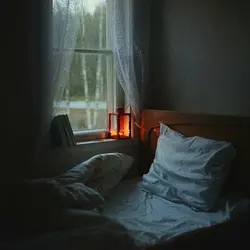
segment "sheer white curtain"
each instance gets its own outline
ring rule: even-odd
[[[53,0],[53,27],[52,31],[53,45],[53,50],[51,58],[51,65],[52,63],[51,72],[51,103],[53,106],[55,111],[59,104],[62,99],[65,87],[69,77],[69,73],[75,47],[79,25],[79,13],[81,5],[84,0]]]
[[[65,87],[68,81],[71,64],[76,43],[79,26],[79,14],[82,3],[86,0],[47,0],[48,5],[44,5],[44,13],[46,10],[46,20],[42,21],[49,26],[46,34],[43,34],[43,38],[49,41],[49,48],[45,50],[48,51],[48,59],[47,61],[48,65],[44,66],[46,69],[45,75],[49,74],[41,89],[45,90],[39,94],[43,108],[41,113],[39,114],[41,117],[38,131],[36,135],[37,139],[36,145],[34,149],[36,151],[35,158],[40,151],[47,147],[49,143],[49,132],[50,124],[63,96]]]
[[[132,110],[135,116],[136,122],[140,123],[140,111],[142,107],[143,95],[142,91],[143,87],[142,86],[145,81],[144,76],[145,76],[144,57],[142,52],[137,43],[135,43],[134,32],[135,23],[134,22],[134,7],[133,0],[107,0],[108,4],[108,8],[109,24],[111,36],[111,41],[115,64],[116,71],[118,79],[127,97]]]
[[[79,12],[79,3],[85,0],[45,0],[37,2],[42,2],[40,10],[37,10],[37,19],[43,23],[44,28],[39,27],[42,31],[36,32],[42,34],[41,38],[45,40],[44,41],[42,46],[44,51],[40,53],[46,54],[46,62],[43,62],[43,68],[44,82],[34,81],[33,85],[40,85],[35,87],[37,94],[37,99],[34,103],[30,103],[35,107],[33,113],[35,122],[33,130],[35,131],[33,137],[34,137],[32,157],[34,158],[32,160],[35,166],[44,158],[44,154],[50,147],[50,141],[49,134],[50,124],[54,116],[54,112],[62,99],[65,87],[67,83],[71,64],[77,37],[78,27],[78,19],[76,13]]]

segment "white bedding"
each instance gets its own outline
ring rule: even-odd
[[[230,218],[231,213],[235,206],[236,205],[229,205],[229,202],[221,202],[224,203],[216,212],[198,212],[185,205],[174,203],[142,190],[138,185],[138,180],[134,180],[130,181],[124,181],[114,190],[105,203],[102,214],[116,220],[128,229],[132,237],[134,238],[137,245],[152,244],[163,240],[164,241],[172,237],[197,228],[206,227],[221,222]]]
[[[47,210],[35,210],[30,214],[24,214],[29,217],[22,219],[17,229],[14,220],[13,223],[4,215],[0,220],[3,224],[1,229],[3,233],[7,228],[14,229],[15,233],[9,232],[3,234],[8,237],[2,236],[0,243],[0,249],[32,250],[37,249],[57,250],[69,249],[73,250],[92,249],[109,250],[113,249],[126,250],[138,249],[138,245],[152,244],[172,238],[172,237],[197,228],[209,226],[228,219],[234,215],[245,211],[249,205],[249,199],[244,202],[237,202],[237,206],[224,202],[216,212],[197,212],[185,205],[174,203],[142,190],[138,185],[138,180],[131,181],[122,181],[113,191],[104,204],[102,215],[92,211],[86,211],[78,209],[65,209],[53,210],[47,214]]]

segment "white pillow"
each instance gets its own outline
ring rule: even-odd
[[[230,164],[236,153],[234,148],[231,143],[222,141],[217,141],[204,138],[198,136],[192,137],[187,137],[169,128],[168,126],[161,124],[159,137],[154,161],[149,171],[149,173],[143,176],[143,180],[140,186],[145,189],[155,194],[171,201],[186,204],[196,209],[206,211],[211,210],[219,195],[221,187],[227,176]]]
[[[96,168],[102,164],[103,159],[101,155],[96,155],[83,162],[64,173],[60,175],[53,178],[53,179],[57,180],[62,184],[69,184],[78,182],[83,183],[85,183],[92,175]]]
[[[134,160],[132,157],[121,153],[107,153],[105,154],[99,154],[80,164],[74,167],[70,170],[54,178],[54,179],[59,181],[62,184],[71,184],[77,182],[85,183],[88,186],[98,191],[102,196],[106,196],[110,190],[119,184],[119,183],[130,168]]]
[[[132,165],[134,159],[130,156],[120,153],[111,153],[107,154],[101,154],[102,161],[100,165],[95,169],[90,178],[86,181],[86,185],[96,190],[103,196],[107,196],[110,190],[117,186],[128,171]]]

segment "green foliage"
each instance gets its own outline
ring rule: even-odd
[[[68,83],[66,87],[70,90],[70,99],[77,99],[77,97],[82,100],[95,100],[96,82],[96,76],[98,56],[100,55],[95,54],[90,54],[74,53],[70,71]],[[106,49],[106,5],[102,5],[98,6],[93,14],[89,13],[85,11],[76,14],[76,18],[81,18],[80,27],[76,43],[76,49]],[[106,100],[106,85],[107,81],[106,76],[106,69],[107,57],[111,57],[109,56],[101,55],[101,65],[103,80],[103,84],[102,89],[105,91],[102,91],[100,100]],[[99,48],[99,26],[102,10],[104,16],[102,26],[103,31],[103,35],[102,39],[103,48]],[[88,88],[89,94],[87,97],[84,88],[84,78],[83,71],[86,70],[87,76]],[[83,66],[82,57],[85,57],[85,69]],[[64,100],[66,97],[64,92],[64,94]]]

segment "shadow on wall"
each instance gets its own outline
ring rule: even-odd
[[[201,1],[196,0],[186,1],[171,0],[166,2],[164,10],[164,17],[162,18],[156,13],[152,14],[153,19],[152,24],[155,31],[151,39],[151,63],[153,66],[151,69],[150,83],[152,87],[151,96],[148,96],[148,107],[152,108],[172,110],[185,112],[223,114],[240,115],[250,116],[250,84],[249,86],[250,78],[250,17],[249,13],[250,9],[250,4],[243,1],[211,1],[207,0]]]

